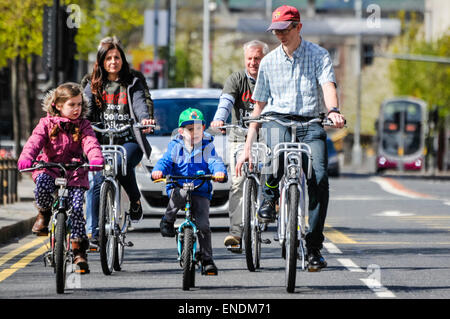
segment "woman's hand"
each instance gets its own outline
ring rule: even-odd
[[[155,120],[153,119],[143,119],[141,122],[142,125],[153,125],[155,124]],[[151,127],[143,129],[142,128],[142,132],[145,134],[148,134],[153,132],[153,128]]]

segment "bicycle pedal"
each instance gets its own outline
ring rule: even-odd
[[[308,266],[307,268],[308,272],[320,272],[321,270],[321,268],[319,267],[310,267]]]
[[[134,243],[130,241],[126,243],[125,246],[129,247],[133,247],[134,245]]]
[[[225,247],[230,251],[234,253],[242,253],[242,249],[240,245],[239,244],[235,245],[230,245]]]
[[[263,239],[260,241],[264,244],[271,244],[271,240],[269,239]]]
[[[90,272],[90,270],[89,269],[85,270],[87,269],[75,269],[75,270],[74,272],[78,274],[89,274]]]

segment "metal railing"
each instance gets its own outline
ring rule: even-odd
[[[19,172],[17,168],[17,159],[11,158],[0,158],[0,205],[10,204],[18,201],[18,188]]]

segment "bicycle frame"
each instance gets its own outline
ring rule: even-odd
[[[194,264],[199,260],[196,260],[198,248],[197,249],[198,244],[197,237],[198,231],[197,227],[195,223],[191,218],[191,193],[194,189],[194,183],[184,183],[182,188],[188,191],[187,193],[185,209],[185,219],[182,224],[178,227],[177,231],[178,235],[177,236],[177,240],[178,260],[181,261],[182,252],[183,246],[182,235],[183,237],[183,228],[189,227],[193,229],[194,237],[193,249],[192,253],[193,259]]]
[[[299,237],[303,238],[306,231],[305,223],[306,207],[306,179],[302,165],[302,154],[306,154],[308,161],[308,167],[307,178],[309,179],[311,175],[312,158],[310,146],[304,143],[299,143],[289,142],[287,143],[280,143],[275,146],[274,151],[274,158],[276,158],[274,166],[274,170],[277,168],[279,156],[283,153],[285,153],[284,164],[284,177],[281,182],[280,192],[281,194],[280,213],[279,220],[280,220],[278,233],[280,245],[283,245],[286,237],[285,235],[287,219],[287,191],[291,185],[296,184],[300,195],[298,208],[299,224]]]

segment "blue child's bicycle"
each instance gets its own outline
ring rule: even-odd
[[[178,255],[178,259],[183,270],[182,290],[188,290],[195,286],[195,269],[198,264],[202,262],[202,258],[198,246],[197,233],[198,235],[198,228],[192,213],[191,201],[192,193],[195,190],[199,188],[208,180],[214,180],[214,175],[183,176],[174,176],[168,175],[164,178],[153,181],[169,183],[186,190],[185,219],[177,229],[177,236],[176,236]],[[207,273],[202,264],[202,275],[216,275],[216,273]],[[189,182],[183,182],[183,184],[179,184],[177,180],[189,180]],[[202,182],[197,185],[194,185],[194,181],[201,180]]]

